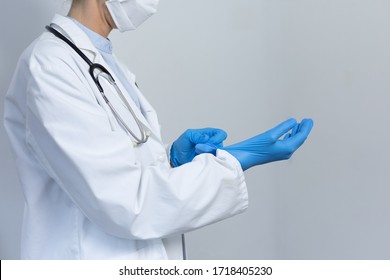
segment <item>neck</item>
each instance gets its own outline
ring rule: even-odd
[[[109,34],[112,31],[113,27],[109,19],[111,18],[107,9],[105,5],[105,1],[73,1],[68,16],[73,18],[91,30],[106,38]]]

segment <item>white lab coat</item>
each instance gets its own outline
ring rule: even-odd
[[[26,202],[24,216],[21,257],[25,259],[169,259],[182,258],[180,234],[214,223],[244,211],[248,203],[247,191],[243,172],[237,160],[225,151],[218,150],[216,157],[209,154],[197,156],[192,162],[177,168],[171,168],[165,147],[161,139],[160,128],[155,111],[140,92],[136,89],[141,104],[142,112],[136,108],[130,97],[128,101],[145,127],[153,133],[146,144],[134,146],[130,137],[118,123],[102,98],[88,72],[88,65],[65,43],[48,32],[44,32],[21,56],[5,101],[5,124],[14,152]],[[85,33],[68,18],[56,15],[53,22],[67,36],[94,62],[102,64],[112,73]],[[111,85],[101,82],[106,93],[132,130],[137,133],[138,129],[133,119]],[[134,84],[134,76],[127,69],[123,68],[129,80]],[[119,87],[125,92],[124,88],[119,82]]]

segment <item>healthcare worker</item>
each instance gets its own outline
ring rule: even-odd
[[[314,124],[309,118],[299,123],[291,119],[264,133],[231,146],[223,147],[222,142],[227,136],[224,131],[212,128],[188,130],[171,145],[165,146],[161,138],[160,128],[155,111],[136,86],[134,75],[116,60],[112,53],[110,40],[106,39],[112,29],[117,28],[122,32],[135,29],[156,11],[158,0],[74,0],[67,17],[56,15],[47,30],[25,50],[20,59],[5,100],[5,124],[13,149],[25,197],[25,206],[21,250],[22,259],[183,259],[181,234],[227,218],[242,212],[248,207],[248,196],[243,171],[251,167],[273,161],[287,159],[305,140]]]

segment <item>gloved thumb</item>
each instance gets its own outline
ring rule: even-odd
[[[214,156],[216,155],[216,151],[218,147],[214,145],[210,144],[197,144],[195,147],[195,151],[197,155],[205,153],[210,153],[214,155]]]

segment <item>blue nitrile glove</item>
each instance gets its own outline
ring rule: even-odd
[[[313,126],[313,121],[310,119],[305,119],[300,123],[298,124],[295,119],[289,119],[268,131],[236,144],[221,148],[221,149],[225,150],[235,157],[240,163],[243,170],[247,170],[251,167],[275,161],[289,159],[294,152],[302,145],[308,136]],[[203,145],[198,145],[197,152],[210,151],[217,148],[210,145],[205,144]],[[279,139],[284,135],[286,136],[282,139]]]
[[[191,162],[196,155],[196,146],[199,144],[208,144],[216,148],[212,149],[204,149],[199,153],[213,153],[215,156],[215,150],[223,146],[223,142],[227,137],[226,132],[220,129],[212,128],[205,128],[203,129],[189,129],[184,132],[172,145],[170,153],[170,157],[172,164],[176,167],[186,163]]]

